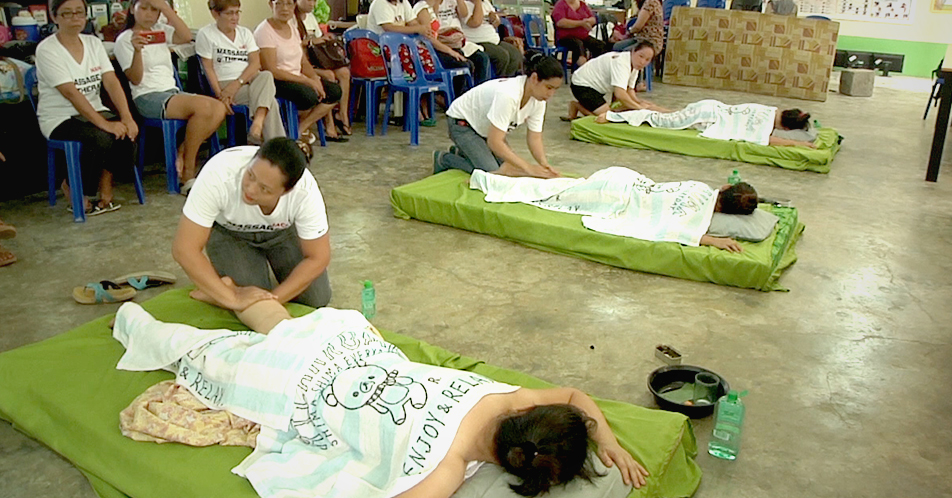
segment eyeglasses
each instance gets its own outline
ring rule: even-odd
[[[241,12],[241,10],[234,10],[232,11],[222,11],[221,10],[220,15],[227,16],[240,16]]]
[[[81,18],[85,19],[86,15],[87,14],[85,10],[79,10],[75,11],[64,11],[59,13],[58,17],[66,20],[70,20],[74,18]]]

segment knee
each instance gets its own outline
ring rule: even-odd
[[[342,91],[340,85],[336,84],[325,84],[325,92],[326,96],[324,100],[325,103],[334,103],[339,102],[342,96]]]
[[[213,122],[220,123],[224,120],[226,113],[225,105],[221,102],[215,99],[208,97],[202,99],[200,103],[196,107],[196,114],[199,114],[203,118]]]
[[[337,77],[338,81],[342,83],[349,83],[350,81],[351,75],[348,67],[345,66],[335,70],[334,72]]]

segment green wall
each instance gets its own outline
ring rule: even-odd
[[[905,55],[902,74],[910,76],[931,77],[933,71],[944,56],[948,45],[936,43],[904,41],[850,36],[839,36],[837,46],[837,50],[850,50]]]

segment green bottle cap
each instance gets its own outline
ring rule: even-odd
[[[365,289],[373,288],[373,282],[369,280],[366,280],[362,282]]]
[[[739,174],[737,169],[734,169],[733,172],[734,175],[738,175]]]

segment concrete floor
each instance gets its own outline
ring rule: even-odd
[[[582,175],[610,165],[627,165],[658,181],[695,179],[719,186],[735,168],[764,195],[792,199],[807,229],[797,248],[800,259],[781,280],[792,292],[763,293],[634,272],[534,250],[483,235],[392,217],[389,189],[430,175],[432,149],[449,145],[444,124],[421,132],[421,147],[411,148],[403,132],[368,139],[360,125],[350,143],[319,149],[311,167],[323,191],[331,223],[333,307],[359,307],[360,280],[374,279],[378,295],[378,326],[597,395],[654,407],[644,379],[661,364],[652,356],[655,344],[668,343],[685,353],[687,363],[703,365],[725,376],[737,388],[750,390],[745,441],[738,461],[726,462],[698,455],[704,475],[697,497],[827,496],[922,497],[952,495],[952,380],[949,367],[952,362],[952,265],[948,256],[952,232],[952,142],[938,184],[923,182],[935,115],[921,121],[926,94],[880,86],[872,98],[853,98],[831,93],[825,104],[657,84],[650,98],[671,108],[703,98],[803,107],[847,137],[829,175],[581,143],[568,140],[568,124],[559,121],[571,93],[563,87],[551,103],[544,134],[552,165]],[[174,272],[185,286],[188,280],[170,256],[170,241],[185,198],[164,193],[164,176],[157,171],[147,177],[148,205],[136,205],[130,183],[118,186],[123,209],[74,225],[62,202],[50,209],[42,195],[0,204],[0,217],[19,227],[19,238],[4,242],[21,260],[0,270],[0,352],[45,339],[115,310],[116,305],[80,306],[70,299],[71,287],[129,271],[152,268]],[[0,422],[0,497],[94,497],[79,471],[50,451]],[[712,420],[693,422],[700,447],[706,448]],[[518,131],[512,145],[525,154],[524,141]],[[146,300],[165,289],[151,289],[136,299]]]

